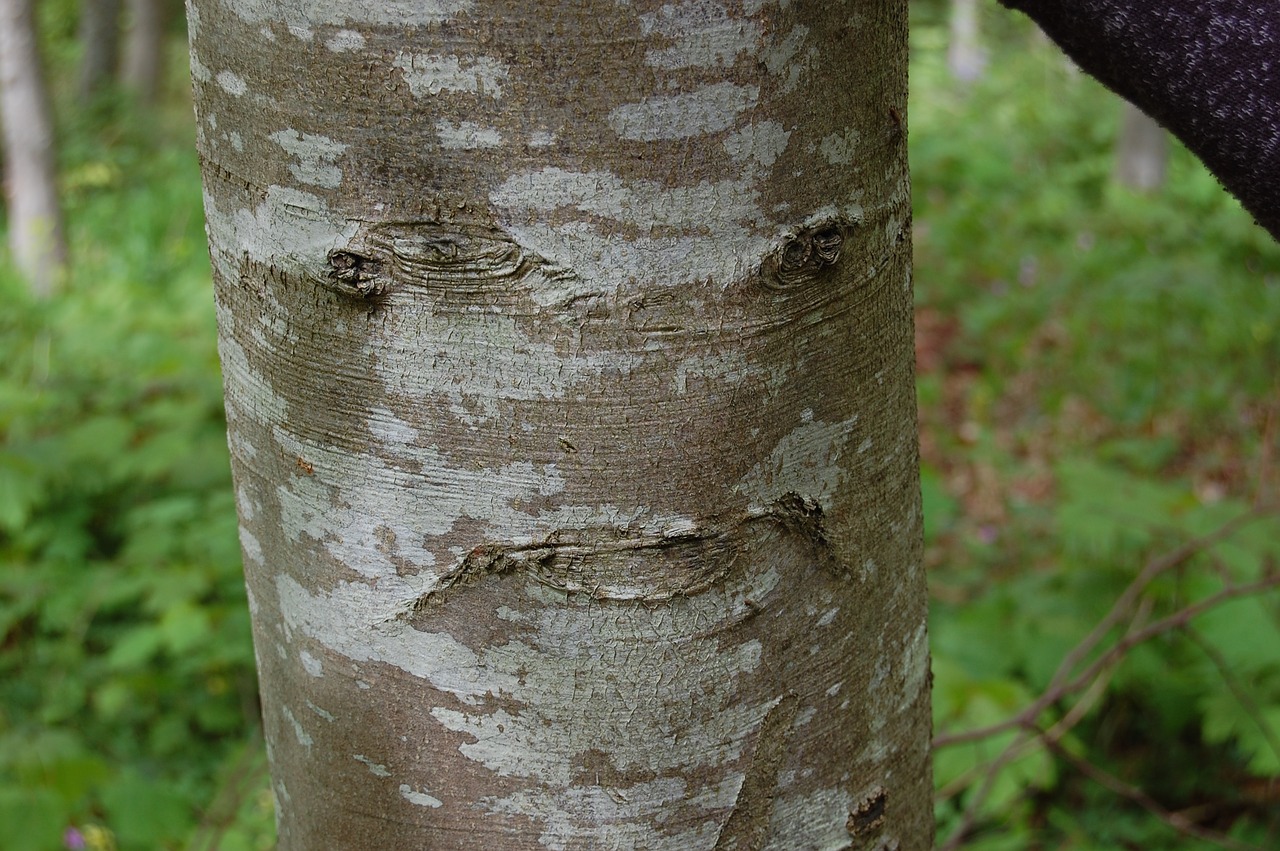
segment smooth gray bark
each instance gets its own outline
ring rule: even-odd
[[[31,0],[0,0],[0,119],[4,132],[5,185],[7,189],[9,244],[16,263],[38,294],[47,295],[53,290],[66,265],[66,250],[56,184],[54,162],[54,137],[38,52]]]
[[[282,848],[926,849],[931,842],[930,719],[913,374],[904,0],[825,4],[620,2],[195,0],[189,8],[192,64],[232,455]]]

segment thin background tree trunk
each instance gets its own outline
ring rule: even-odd
[[[119,65],[120,25],[120,0],[82,0],[79,33],[82,51],[78,91],[81,100],[86,102],[95,97],[115,81]]]
[[[1163,186],[1166,177],[1169,146],[1168,132],[1153,119],[1132,104],[1124,102],[1120,133],[1117,141],[1114,177],[1118,184],[1140,192],[1155,192]]]
[[[7,189],[9,244],[16,263],[38,294],[49,295],[65,268],[67,255],[55,176],[53,127],[39,57],[31,0],[0,0],[0,119],[4,132],[5,185]]]
[[[981,40],[979,0],[951,0],[950,29],[947,57],[948,67],[953,77],[964,83],[971,83],[981,78],[985,70],[986,56]]]
[[[145,105],[155,101],[160,88],[164,54],[163,50],[167,5],[165,0],[126,0],[127,25],[122,78],[125,84]]]
[[[282,849],[452,848],[615,848],[675,849],[928,848],[932,833],[927,652],[912,359],[909,190],[906,163],[906,2],[767,3],[457,0],[321,3],[194,0],[190,8],[193,72],[233,459]]]

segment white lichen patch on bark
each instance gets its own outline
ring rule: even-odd
[[[223,374],[227,379],[236,381],[244,395],[246,406],[253,412],[255,419],[276,422],[283,420],[288,404],[276,391],[265,375],[251,366],[243,346],[231,335],[220,335],[218,345]],[[257,453],[257,447],[250,441],[242,436],[238,437],[233,434],[229,444],[233,452],[247,460],[252,460]],[[225,310],[219,306],[216,310],[220,323],[224,321]],[[235,321],[228,316],[225,320],[232,328]]]
[[[715,768],[738,758],[747,742],[740,735],[766,714],[771,705],[734,703],[739,674],[754,672],[760,664],[761,645],[754,639],[734,648],[722,648],[716,640],[695,640],[684,645],[684,659],[676,659],[661,643],[635,645],[629,630],[646,628],[687,635],[676,618],[664,623],[646,618],[585,609],[564,615],[549,613],[541,636],[564,641],[571,635],[579,646],[548,660],[546,652],[517,641],[489,649],[476,661],[490,671],[530,671],[503,695],[522,706],[519,714],[488,710],[472,713],[437,707],[431,714],[447,728],[476,738],[459,752],[504,777],[525,777],[554,788],[571,785],[575,770],[569,760],[593,748],[609,754],[612,767],[624,772],[635,770],[664,774],[682,766]],[[698,696],[669,693],[662,681],[680,674],[694,674]],[[685,748],[662,747],[678,734]],[[716,713],[705,713],[706,706],[717,707]]]
[[[386,377],[387,391],[409,399],[438,395],[448,400],[447,413],[472,428],[492,427],[500,415],[500,402],[565,399],[576,389],[611,377],[624,376],[643,364],[643,354],[625,351],[566,354],[549,342],[531,340],[513,317],[497,314],[471,313],[461,316],[423,315],[393,339],[371,342],[364,351],[374,363],[377,375]],[[418,354],[421,339],[432,340],[432,356],[439,372],[453,376],[444,387],[430,375],[405,375],[401,365]],[[533,279],[534,299],[545,296],[558,300],[576,288],[586,287],[584,282],[568,282],[542,290],[541,278]],[[480,369],[475,361],[475,351],[484,351],[485,363]],[[605,282],[593,279],[595,290]]]
[[[336,720],[334,715],[311,701],[307,700],[307,707],[315,714],[327,722],[332,723]]]
[[[823,138],[819,146],[822,155],[828,162],[838,165],[846,165],[853,162],[860,136],[856,128],[850,128],[841,132],[830,134]]]
[[[718,385],[731,387],[740,385],[749,378],[761,379],[773,390],[785,379],[785,369],[772,373],[761,365],[750,361],[740,352],[726,351],[712,354],[699,354],[683,359],[674,372],[672,379],[672,387],[677,394],[683,395],[689,392],[689,384],[691,378]]]
[[[242,524],[239,527],[239,538],[244,558],[252,564],[261,567],[264,563],[262,550],[260,544],[257,539],[247,527]]]
[[[349,146],[322,135],[305,133],[289,128],[271,134],[269,138],[277,144],[298,161],[290,165],[290,171],[297,180],[303,183],[328,188],[336,188],[342,183],[342,173],[335,162]]]
[[[541,791],[522,791],[502,799],[484,801],[492,812],[533,818],[544,825],[538,843],[553,851],[578,847],[587,838],[599,840],[604,848],[660,848],[683,849],[708,848],[716,841],[721,826],[718,820],[710,819],[676,832],[669,823],[671,814],[680,806],[698,807],[711,812],[720,811],[731,805],[742,781],[742,775],[735,772],[713,787],[691,794],[687,784],[679,778],[664,778],[637,784],[622,790],[593,785],[572,788],[559,795]]]
[[[313,739],[307,732],[291,710],[286,706],[281,706],[282,713],[295,735],[297,742],[308,750],[310,750],[313,744]]]
[[[688,0],[661,7],[658,11],[639,16],[645,35],[658,35],[674,42],[668,46],[648,49],[644,61],[651,66],[668,70],[692,67],[708,67],[716,65],[731,65],[739,54],[752,51],[758,47],[762,32],[760,23],[755,20],[731,17],[723,5],[707,0]]]
[[[800,794],[784,790],[773,803],[771,839],[761,851],[793,851],[800,848],[816,851],[844,851],[853,847],[846,825],[853,800],[849,792],[841,788],[828,788]]]
[[[758,87],[740,85],[729,82],[720,82],[692,91],[679,94],[654,96],[637,103],[625,104],[614,108],[608,115],[609,126],[622,138],[640,141],[674,140],[719,132],[733,126],[740,114],[756,105],[760,91]]]
[[[833,499],[847,476],[847,471],[841,461],[859,419],[856,415],[850,419],[833,423],[814,421],[800,425],[784,437],[765,460],[754,466],[734,489],[748,496],[754,509],[761,510],[789,493],[797,493],[813,500],[827,512],[833,505]]]
[[[364,49],[366,42],[365,37],[359,32],[355,30],[343,29],[333,34],[325,43],[326,48],[332,52],[339,53]]]
[[[241,77],[233,72],[224,70],[218,73],[216,77],[216,82],[223,90],[232,95],[238,97],[242,96],[247,93],[248,89],[246,81]]]
[[[573,172],[555,167],[514,175],[490,194],[490,202],[504,214],[504,227],[519,243],[560,266],[574,270],[579,286],[589,291],[616,289],[639,290],[655,287],[672,287],[708,278],[723,287],[743,277],[777,239],[777,229],[759,207],[756,180],[751,177],[671,188],[652,181],[628,181],[608,172]],[[619,231],[618,224],[648,228],[663,227],[680,231],[682,235],[630,237]]]
[[[213,79],[213,75],[210,69],[201,62],[198,55],[193,51],[190,55],[190,64],[192,76],[195,81],[207,83]]]
[[[243,21],[252,24],[284,21],[294,26],[355,23],[380,24],[395,26],[438,24],[472,8],[475,0],[309,0],[304,4],[282,0],[224,0],[225,4]]]
[[[391,773],[385,765],[377,763],[362,754],[354,754],[353,759],[364,764],[372,775],[383,778],[390,777]]]
[[[491,525],[500,540],[531,540],[546,527],[543,520],[512,505],[559,493],[565,484],[556,466],[516,462],[496,468],[454,467],[434,447],[396,446],[396,460],[432,471],[432,478],[416,486],[411,501],[394,483],[401,477],[396,467],[377,455],[355,455],[305,443],[279,429],[276,436],[285,451],[306,459],[318,472],[314,475],[295,475],[277,489],[283,533],[295,541],[305,536],[319,542],[342,563],[363,576],[394,581],[400,561],[423,573],[415,579],[416,593],[426,593],[425,583],[438,559],[428,540],[447,534],[459,520],[470,517]],[[374,481],[383,487],[369,487]]]
[[[482,126],[474,122],[465,121],[455,124],[445,119],[439,119],[436,124],[436,131],[441,147],[456,150],[471,150],[498,147],[503,144],[503,135],[495,128]]]
[[[761,59],[771,73],[783,77],[781,90],[785,95],[793,92],[799,85],[817,56],[817,48],[809,47],[801,51],[809,34],[809,28],[802,24],[796,26],[780,39],[761,52]]]
[[[903,674],[903,682],[899,705],[899,709],[905,710],[916,702],[928,683],[929,673],[929,656],[927,630],[925,624],[920,624],[910,638],[903,652],[901,667]]]
[[[415,789],[407,784],[400,784],[399,791],[403,798],[412,804],[423,807],[438,808],[442,806],[442,801],[423,791]]]
[[[485,56],[462,58],[451,55],[435,55],[401,51],[392,62],[392,67],[399,69],[412,94],[416,97],[432,96],[447,92],[469,93],[498,100],[502,97],[504,84],[510,76],[510,70],[500,60]]]
[[[323,666],[320,660],[315,657],[306,650],[302,650],[299,654],[300,661],[304,669],[311,677],[323,677]]]
[[[765,121],[757,124],[748,125],[729,135],[724,142],[724,147],[733,159],[740,161],[752,161],[765,168],[772,166],[785,149],[792,133],[775,121]]]
[[[330,211],[325,201],[314,194],[288,187],[272,186],[267,189],[265,200],[253,210],[240,209],[229,214],[222,211],[213,197],[205,193],[205,213],[210,229],[216,232],[222,249],[234,257],[246,256],[255,261],[306,272],[315,277],[328,275],[327,255],[344,246],[357,232],[358,224]]]
[[[493,671],[481,672],[476,653],[449,635],[416,630],[389,612],[384,595],[364,582],[340,583],[329,594],[312,594],[291,577],[281,575],[275,580],[281,616],[285,624],[353,662],[380,662],[396,667],[467,703],[474,703],[492,689],[508,691],[518,683],[515,674],[500,675]]]

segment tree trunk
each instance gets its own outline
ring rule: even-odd
[[[82,101],[88,101],[98,95],[114,81],[119,62],[120,0],[82,0],[79,34],[82,50],[79,84],[79,95]]]
[[[980,30],[980,13],[978,0],[952,0],[951,7],[949,40],[947,57],[948,67],[953,77],[962,83],[972,83],[981,78],[986,67],[986,54],[982,46]]]
[[[160,87],[162,67],[166,10],[165,0],[127,0],[128,24],[124,54],[123,77],[124,83],[138,98],[142,103],[151,104],[156,100]]]
[[[927,650],[912,360],[909,196],[906,161],[906,2],[810,3],[621,2],[194,0],[190,7],[192,62],[232,453],[282,848],[927,849],[932,835]]]
[[[58,199],[54,163],[54,135],[38,52],[31,0],[0,0],[0,119],[4,132],[5,185],[7,190],[9,243],[16,264],[38,294],[49,295],[65,268],[67,254]]]
[[[1114,178],[1118,184],[1139,192],[1155,192],[1163,186],[1165,180],[1168,160],[1168,133],[1156,121],[1132,104],[1125,101],[1120,132],[1117,142]]]

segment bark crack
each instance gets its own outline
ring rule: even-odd
[[[727,521],[712,519],[701,527],[682,527],[657,534],[639,534],[620,528],[559,530],[538,542],[523,544],[488,542],[476,546],[431,589],[413,600],[402,618],[443,603],[451,591],[472,585],[488,577],[522,573],[559,592],[586,594],[599,601],[659,603],[704,592],[722,582],[734,568],[740,554],[750,549],[747,530],[765,524],[802,538],[812,548],[815,559],[834,577],[848,577],[849,571],[833,554],[824,527],[823,509],[815,501],[790,492],[763,510],[751,511]]]

